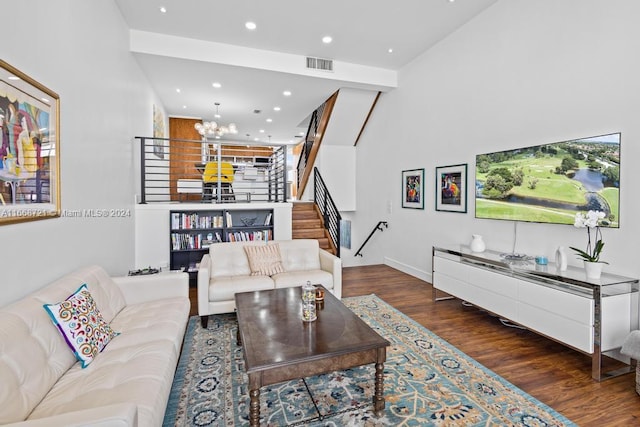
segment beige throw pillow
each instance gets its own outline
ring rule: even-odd
[[[244,246],[244,249],[247,256],[252,276],[261,275],[265,275],[270,276],[285,271],[281,261],[281,256],[278,243],[277,244],[250,246]]]

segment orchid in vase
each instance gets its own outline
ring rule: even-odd
[[[580,212],[576,213],[575,217],[574,226],[577,228],[586,228],[588,238],[586,251],[573,247],[569,247],[576,252],[579,258],[587,262],[608,264],[607,262],[599,260],[605,243],[602,240],[602,234],[600,229],[600,225],[605,217],[605,212],[591,210],[586,213]],[[592,247],[592,228],[593,230],[594,238],[595,242]]]

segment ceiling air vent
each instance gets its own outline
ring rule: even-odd
[[[306,67],[309,69],[314,69],[324,71],[328,71],[333,72],[333,60],[311,57],[306,57]]]

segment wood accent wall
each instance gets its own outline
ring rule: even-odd
[[[200,160],[201,146],[201,142],[183,142],[174,140],[201,140],[201,137],[195,128],[195,124],[202,121],[198,119],[175,118],[169,117],[169,124],[170,146],[170,181],[169,185],[171,200],[179,200],[179,196],[177,192],[177,179],[188,178],[196,179],[201,176],[195,166]],[[195,194],[188,194],[188,199],[200,200],[202,196]]]
[[[222,146],[221,156],[248,156],[246,157],[256,156],[269,157],[273,152],[273,147],[245,146]],[[216,150],[211,150],[210,155],[214,156],[217,154]]]
[[[201,162],[201,136],[195,128],[195,123],[201,123],[200,119],[177,118],[169,117],[169,124],[170,149],[169,164],[170,169],[169,178],[170,200],[178,200],[201,201],[201,194],[177,194],[177,179],[201,179],[202,174],[195,166]],[[227,146],[222,145],[222,156],[241,156],[251,157],[256,156],[269,157],[273,152],[273,146],[245,146],[241,145]],[[215,150],[211,150],[210,157],[217,154]]]

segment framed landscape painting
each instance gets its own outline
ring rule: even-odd
[[[406,170],[402,171],[402,208],[424,209],[424,169],[414,169],[412,170]]]
[[[456,165],[441,167],[436,167],[436,211],[443,211],[467,213],[467,164]]]
[[[0,60],[0,225],[19,222],[59,217],[61,213],[60,205],[59,126],[59,96],[54,92],[4,61]]]

